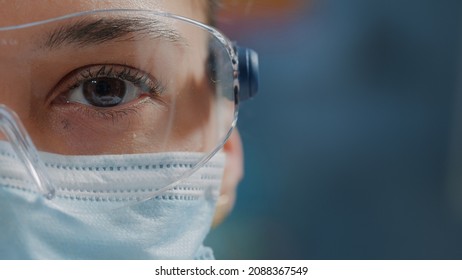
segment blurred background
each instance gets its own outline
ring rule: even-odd
[[[217,259],[462,259],[462,0],[321,0],[303,1],[263,0],[243,1],[225,1],[218,21],[219,28],[242,45],[251,47],[259,52],[261,72],[260,91],[256,99],[242,105],[238,126],[245,145],[245,178],[239,187],[237,203],[233,212],[223,224],[212,230],[205,244],[213,247]]]

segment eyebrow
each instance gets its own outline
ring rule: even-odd
[[[186,40],[180,35],[178,31],[172,28],[165,23],[155,19],[139,17],[133,18],[112,18],[89,20],[81,20],[71,24],[59,27],[48,35],[43,46],[50,50],[60,48],[66,45],[73,45],[79,47],[84,47],[90,45],[96,45],[116,40],[119,41],[132,41],[141,38],[148,37],[152,39],[157,39],[162,38],[172,42],[185,42]]]

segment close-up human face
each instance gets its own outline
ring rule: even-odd
[[[242,152],[238,133],[232,131],[236,123],[239,102],[256,93],[256,54],[250,50],[238,47],[212,26],[213,1],[17,1],[4,3],[0,14],[0,195],[2,230],[5,234],[0,237],[1,258],[212,258],[211,252],[203,247],[202,243],[212,223],[215,208],[218,207],[216,222],[222,220],[232,207],[235,189],[242,175]],[[217,203],[220,190],[227,203]]]
[[[225,46],[216,47],[218,41],[208,30],[184,20],[166,15],[166,13],[207,23],[209,10],[208,1],[137,1],[133,2],[111,1],[65,1],[50,6],[36,1],[7,3],[0,13],[2,26],[21,25],[17,28],[3,29],[0,74],[1,80],[0,103],[16,112],[39,150],[68,155],[116,154],[179,151],[211,152],[225,138],[234,120],[234,95],[222,91],[233,87],[232,76],[233,69],[230,63],[218,72],[212,72],[211,57],[217,64],[227,55]],[[86,11],[116,8],[154,11],[113,11],[90,13]],[[55,19],[50,22],[24,27],[26,23]],[[55,18],[79,12],[83,14],[61,19]]]

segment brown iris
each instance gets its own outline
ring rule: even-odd
[[[126,93],[126,87],[125,82],[119,79],[115,78],[102,77],[100,78],[96,78],[85,81],[82,85],[83,94],[88,103],[94,106],[101,107],[112,107],[120,104],[123,100]]]

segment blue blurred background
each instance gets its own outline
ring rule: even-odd
[[[260,96],[242,106],[238,126],[245,145],[245,178],[239,187],[237,203],[233,212],[224,223],[212,231],[205,244],[214,248],[217,259],[462,259],[462,0],[438,0],[372,1],[368,0],[268,1],[225,1],[224,11],[219,21],[222,28],[234,39],[257,50],[260,56],[261,76]]]

